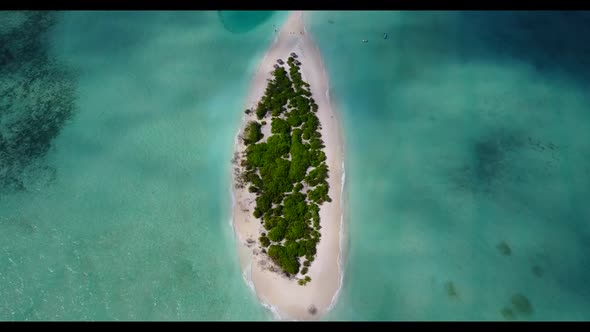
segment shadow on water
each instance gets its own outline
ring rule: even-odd
[[[273,16],[274,11],[218,11],[218,17],[225,29],[233,33],[246,33],[254,29],[265,22]]]
[[[563,74],[587,83],[590,79],[590,44],[584,42],[582,36],[590,35],[590,11],[568,11],[559,12],[555,11],[541,12],[507,12],[462,12],[458,17],[458,29],[464,33],[457,35],[459,44],[470,45],[461,49],[469,50],[467,56],[484,57],[494,56],[494,61],[501,59],[522,61],[530,64],[538,71],[545,73],[554,73]]]
[[[487,193],[489,194],[494,192],[498,186],[510,182],[518,181],[523,175],[523,171],[516,168],[511,158],[529,147],[524,143],[524,135],[520,130],[503,128],[483,131],[484,132],[467,145],[470,152],[471,158],[464,163],[459,169],[455,170],[451,176],[451,181],[457,189],[461,189],[471,192]],[[529,165],[528,169],[536,165]]]
[[[446,62],[456,62],[489,61],[497,64],[515,62],[528,64],[540,74],[564,76],[586,83],[590,80],[590,43],[585,42],[584,37],[590,35],[590,11],[517,11],[486,12],[482,11],[461,11],[459,12],[423,12],[402,15],[399,19],[391,20],[391,25],[379,27],[383,31],[391,31],[387,44],[396,49],[396,58],[382,60],[399,66],[399,76],[413,76],[421,72],[428,72],[428,66],[439,66]],[[420,50],[420,57],[408,56]],[[425,57],[431,60],[437,61],[424,61]]]

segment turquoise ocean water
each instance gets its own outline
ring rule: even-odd
[[[310,28],[327,64],[334,99],[343,120],[346,148],[347,254],[344,283],[340,298],[327,320],[494,320],[513,319],[539,320],[590,319],[589,209],[585,201],[590,193],[590,98],[587,94],[590,77],[590,49],[580,38],[590,33],[588,13],[320,12],[312,14]],[[273,316],[260,305],[241,277],[230,223],[230,160],[249,81],[286,12],[73,12],[37,15],[2,12],[0,30],[0,276],[0,320],[269,320]]]
[[[346,179],[349,220],[349,250],[344,285],[339,301],[328,318],[352,320],[586,320],[590,319],[590,244],[590,209],[586,201],[590,194],[590,98],[588,94],[590,79],[590,47],[582,40],[590,31],[590,13],[430,12],[322,12],[313,15],[311,27],[327,65],[335,101],[343,118],[346,146]]]
[[[19,112],[38,112],[51,121],[66,99],[73,99],[76,106],[69,120],[62,124],[48,152],[41,157],[17,157],[14,149],[3,148],[2,152],[17,160],[6,165],[14,176],[2,174],[5,181],[0,198],[0,320],[256,320],[273,318],[257,301],[242,279],[230,224],[231,197],[229,192],[233,145],[250,79],[272,39],[272,24],[279,24],[285,15],[260,15],[256,24],[250,20],[243,31],[228,31],[217,12],[62,12],[36,31],[29,45],[43,44],[29,52],[14,39],[8,49],[24,63],[11,70],[14,77],[30,66],[58,68],[69,73],[70,86],[75,85],[75,95],[64,95],[64,89],[50,90],[56,96],[47,98],[51,106],[44,110],[12,104],[2,123],[5,137],[12,131],[24,132],[24,136],[33,136],[37,128],[26,126],[31,120]],[[45,70],[28,85],[52,86],[52,72]],[[16,30],[23,24],[38,26],[50,18],[23,17],[13,25]],[[228,25],[239,26],[240,14],[223,17]],[[21,88],[18,93],[32,95],[32,88]],[[25,165],[40,165],[29,171],[19,171]],[[24,104],[25,98],[12,98],[10,102]],[[21,117],[10,126],[3,125],[14,117]]]

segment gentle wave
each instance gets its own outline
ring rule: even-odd
[[[342,161],[341,191],[340,198],[341,216],[340,220],[339,241],[339,246],[338,265],[340,276],[340,284],[332,299],[330,304],[327,309],[327,313],[334,308],[341,291],[343,284],[344,271],[343,266],[343,258],[344,254],[343,250],[344,226],[344,210],[343,206],[344,200],[344,192],[346,175],[344,161]]]

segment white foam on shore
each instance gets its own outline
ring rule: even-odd
[[[251,277],[251,267],[252,262],[250,262],[242,272],[242,276],[249,289],[251,290],[263,307],[264,307],[269,310],[272,314],[274,319],[277,320],[281,320],[282,318],[281,314],[277,308],[267,303],[266,303],[259,297],[257,295],[256,289]]]
[[[232,184],[230,187],[230,193],[232,200],[231,209],[232,207],[232,215],[229,219],[229,222],[230,226],[234,232],[234,233],[238,234],[235,231],[234,224],[233,220],[234,221],[233,211],[235,207],[236,203],[236,201],[235,194],[234,194],[232,186],[233,186],[233,182]],[[232,180],[233,181],[233,177]]]
[[[332,298],[330,305],[326,308],[326,313],[332,310],[337,301],[343,286],[344,272],[344,268],[343,264],[344,258],[344,215],[345,211],[344,204],[344,195],[346,175],[344,157],[344,148],[343,137],[341,137],[342,151],[340,151],[342,159],[341,169],[342,167],[340,198],[341,215],[340,216],[339,241],[338,268],[340,275],[339,286]],[[330,83],[326,67],[323,62],[323,58],[320,58],[321,65],[323,69],[323,76],[327,83],[327,87],[325,91],[326,99],[333,113],[335,113],[334,109],[332,106],[332,100],[330,94]],[[319,52],[320,52],[318,44],[313,43]],[[307,35],[307,31],[304,24],[303,29]]]
[[[286,320],[281,315],[277,308],[271,305],[264,302],[265,301],[260,301],[262,305],[262,306],[271,311],[275,320],[280,320],[278,321]]]
[[[326,310],[326,313],[332,310],[336,303],[340,294],[341,290],[343,286],[344,272],[344,268],[343,264],[344,258],[344,249],[343,245],[344,231],[344,209],[342,209],[340,221],[339,240],[338,268],[340,275],[340,284],[333,297],[330,304]],[[344,200],[343,196],[345,185],[345,171],[344,160],[342,163],[341,189],[341,193],[340,200],[341,206],[343,206]]]
[[[289,320],[296,321],[298,320],[290,319],[287,314],[283,313],[276,307],[266,302],[258,296],[255,285],[252,280],[251,273],[253,259],[242,272],[242,275],[248,287],[254,294],[262,306],[271,312],[275,320],[282,321]]]
[[[326,310],[326,313],[332,310],[336,303],[340,294],[341,290],[343,286],[344,272],[343,259],[344,261],[344,249],[343,245],[344,233],[344,209],[345,208],[341,208],[339,239],[338,267],[340,275],[340,284],[333,297],[330,304]],[[342,161],[341,191],[340,198],[340,206],[342,207],[344,202],[344,194],[346,174],[345,169],[344,161]]]
[[[234,231],[235,235],[237,235],[233,221],[234,220],[234,216],[233,212],[237,202],[234,191],[234,188],[236,180],[234,173],[234,166],[232,161],[230,169],[231,180],[229,188],[232,200],[232,206],[231,204],[232,212],[231,217],[229,221],[231,226]],[[232,160],[235,155],[236,151],[236,147],[238,146],[239,138],[241,131],[242,131],[241,126],[245,119],[245,113],[241,116],[240,128],[234,137],[234,144],[232,147]]]
[[[246,283],[250,289],[258,299],[262,306],[269,310],[272,314],[275,320],[282,320],[285,318],[276,307],[272,305],[267,303],[261,299],[256,291],[256,288],[252,280],[251,276],[251,272],[252,262],[250,262],[245,269],[242,274]]]

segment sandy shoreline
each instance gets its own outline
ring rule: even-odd
[[[262,228],[260,221],[252,216],[255,196],[244,189],[233,187],[233,226],[237,241],[240,263],[246,283],[253,288],[263,305],[272,310],[277,318],[289,320],[311,320],[320,319],[331,307],[335,301],[342,282],[341,247],[343,219],[341,201],[344,180],[343,141],[339,120],[330,104],[328,79],[318,49],[305,30],[303,12],[291,12],[262,61],[254,77],[246,104],[244,108],[253,108],[263,95],[267,81],[277,59],[286,60],[291,52],[297,53],[301,65],[302,78],[311,85],[311,91],[319,108],[317,115],[320,121],[322,138],[325,143],[325,151],[330,174],[328,181],[330,185],[329,194],[333,202],[323,204],[320,209],[321,239],[317,248],[317,255],[308,273],[313,281],[305,286],[298,285],[296,281],[288,279],[268,270],[269,264],[263,254],[259,252],[258,238]],[[235,148],[237,152],[245,150],[243,144],[236,135]],[[241,131],[247,121],[255,119],[255,115],[244,115]],[[308,309],[313,305],[318,312],[311,314]],[[269,133],[263,131],[266,139]]]

